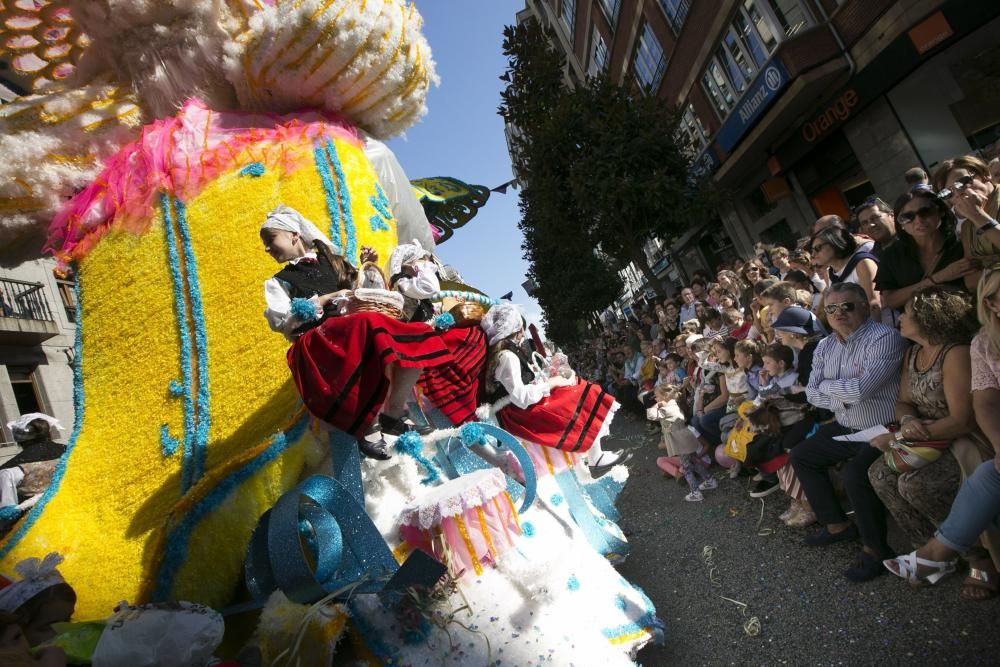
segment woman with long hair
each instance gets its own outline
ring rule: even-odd
[[[1000,225],[996,222],[1000,216],[1000,187],[995,183],[987,164],[975,156],[964,156],[944,161],[935,174],[934,181],[938,190],[948,190],[950,194],[948,201],[957,216],[963,219],[959,233],[965,258],[977,262],[982,266],[988,266],[1000,261]],[[977,273],[969,273],[964,276],[965,285],[971,290],[975,287],[978,279]]]
[[[965,290],[964,276],[978,273],[978,263],[963,257],[962,245],[954,234],[955,223],[953,214],[947,203],[930,190],[917,188],[901,196],[896,202],[894,208],[898,240],[883,251],[875,284],[882,294],[883,305],[899,310],[922,288],[940,285]]]

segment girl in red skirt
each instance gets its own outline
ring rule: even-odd
[[[342,256],[334,254],[330,242],[314,224],[290,207],[280,206],[270,213],[259,231],[266,252],[285,267],[265,283],[266,317],[272,329],[281,332],[293,343],[286,357],[302,401],[314,416],[356,437],[363,454],[381,460],[390,458],[384,437],[364,438],[380,411],[387,417],[381,432],[399,436],[405,428],[406,400],[423,368],[452,363],[453,357],[436,332],[426,323],[405,323],[376,311],[344,314],[342,308],[356,284],[357,270]],[[399,308],[400,294],[380,291],[376,293]],[[374,253],[363,248],[362,261],[367,261]]]
[[[486,335],[490,349],[486,380],[486,398],[496,407],[502,402],[507,404],[495,413],[500,425],[514,436],[540,445],[577,453],[587,452],[590,466],[604,468],[628,460],[622,452],[602,451],[601,441],[609,431],[613,415],[620,405],[598,385],[558,375],[538,383],[520,346],[524,336],[523,320],[515,305],[501,304],[491,308],[483,318],[481,325]]]

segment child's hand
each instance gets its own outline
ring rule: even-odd
[[[378,263],[378,254],[376,250],[370,246],[361,246],[360,259],[361,263],[366,263],[370,262],[374,263]]]
[[[770,376],[766,370],[760,370],[759,375],[760,385],[766,385],[770,383]]]

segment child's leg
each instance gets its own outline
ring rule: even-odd
[[[691,455],[691,461],[690,465],[697,476],[704,480],[710,479],[711,477],[706,466],[701,459],[700,455]]]
[[[682,464],[681,471],[692,492],[698,490],[699,483],[694,474],[693,469],[697,461],[696,455],[692,454],[685,454],[679,457]]]

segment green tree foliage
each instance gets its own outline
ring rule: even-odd
[[[713,202],[708,188],[690,177],[690,160],[674,140],[680,115],[657,98],[644,96],[601,79],[588,79],[585,84],[571,89],[564,84],[563,58],[551,45],[549,37],[535,22],[505,28],[504,50],[509,65],[503,79],[508,81],[499,111],[512,130],[511,142],[516,155],[515,169],[522,184],[520,204],[525,257],[529,261],[550,336],[561,343],[578,337],[577,321],[610,305],[622,289],[616,271],[633,261],[656,290],[660,288],[641,249],[652,235],[669,240],[705,218]]]

